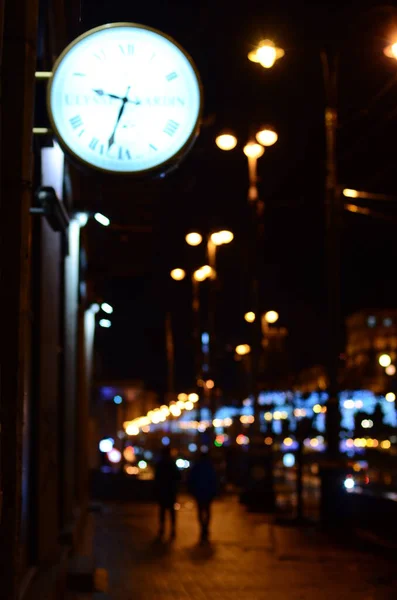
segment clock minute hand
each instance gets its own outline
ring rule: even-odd
[[[113,131],[108,141],[108,149],[111,147],[114,142],[116,129],[123,113],[125,106],[128,101],[128,94],[130,87],[130,85],[127,90],[126,94],[124,98],[121,98],[122,102],[117,118]]]

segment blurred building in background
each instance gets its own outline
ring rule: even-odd
[[[341,389],[366,389],[378,394],[396,391],[397,334],[397,309],[365,309],[348,316],[345,322],[346,328],[346,335],[345,352],[341,357],[339,379]],[[321,365],[316,365],[310,368],[302,370],[298,375],[295,382],[295,389],[307,393],[319,390],[325,390],[327,386],[327,379],[325,367]]]
[[[353,314],[346,319],[345,379],[345,387],[352,388],[359,386],[377,393],[385,393],[394,388],[397,354],[397,309],[372,310],[366,309]],[[384,366],[379,362],[384,354],[385,356]]]

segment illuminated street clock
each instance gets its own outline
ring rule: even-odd
[[[174,165],[187,153],[198,133],[202,103],[201,80],[192,60],[182,47],[167,35],[149,27],[132,23],[112,23],[90,30],[73,41],[62,53],[55,64],[48,88],[47,103],[51,125],[58,140],[66,152],[86,166],[112,174],[140,174],[155,171],[165,172]]]

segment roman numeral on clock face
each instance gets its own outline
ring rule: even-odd
[[[134,52],[134,45],[132,44],[119,44],[119,47],[122,53],[126,56],[132,56]]]
[[[76,129],[83,125],[83,123],[82,119],[80,115],[77,115],[69,119],[70,122],[74,130],[75,129]]]
[[[170,73],[166,76],[167,81],[171,81],[179,76],[177,74],[176,72],[172,72]]]
[[[180,124],[173,120],[169,120],[166,125],[163,131],[170,136],[173,136],[176,132],[178,129]]]
[[[89,144],[89,148],[93,150],[95,150],[98,143],[99,143],[99,139],[95,138],[92,138]]]
[[[121,160],[127,159],[129,160],[131,159],[131,155],[129,150],[124,148],[120,146],[118,152],[118,159]]]

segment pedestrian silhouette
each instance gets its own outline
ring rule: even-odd
[[[210,522],[211,518],[211,506],[217,492],[217,481],[216,472],[210,457],[208,453],[202,452],[196,464],[192,467],[189,478],[188,483],[189,490],[195,499],[197,504],[197,508],[198,518],[201,530],[201,541],[204,542],[208,540]]]
[[[180,478],[180,473],[174,461],[171,456],[171,449],[167,446],[162,451],[162,455],[155,468],[155,494],[156,500],[159,506],[159,537],[163,537],[165,528],[166,513],[169,513],[171,524],[171,537],[175,537],[176,529],[176,517],[175,506]]]

